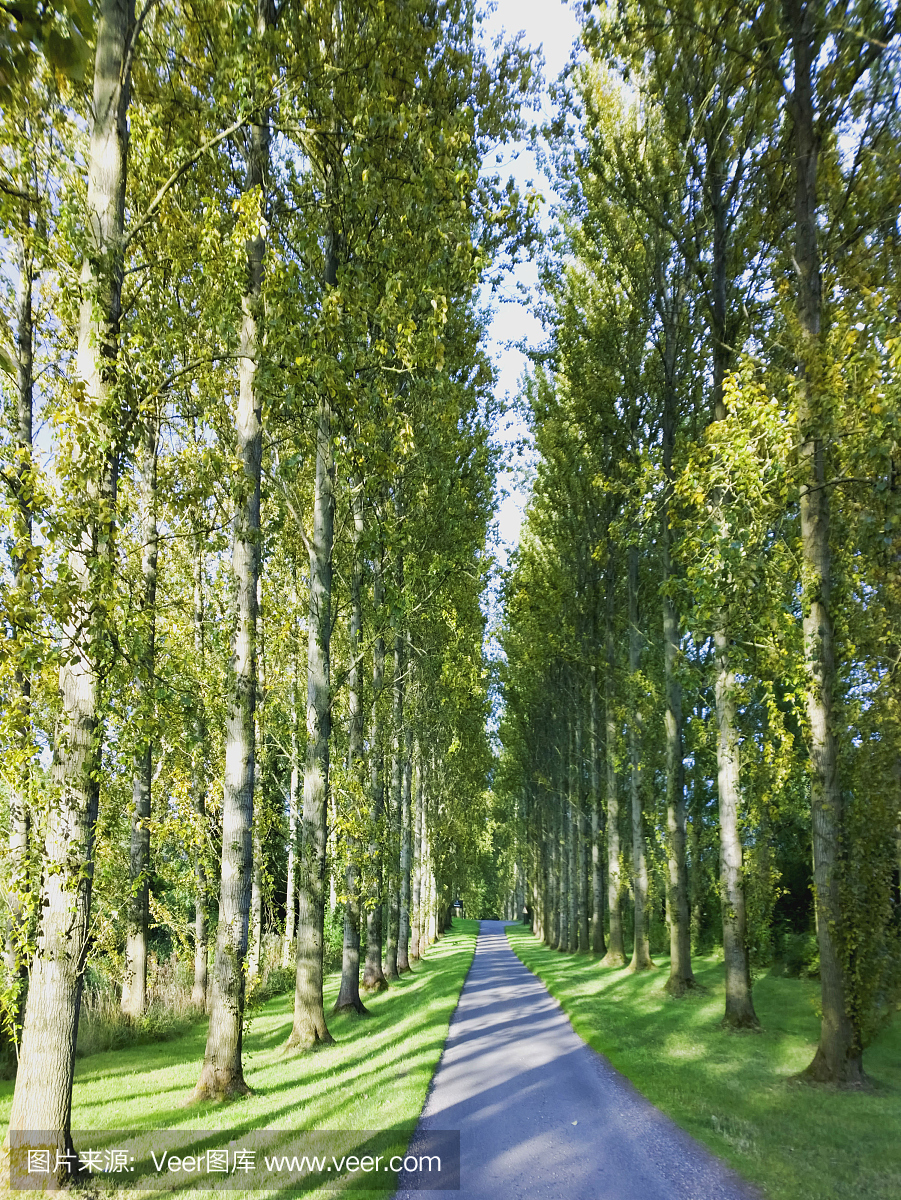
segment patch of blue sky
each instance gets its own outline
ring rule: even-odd
[[[526,260],[512,266],[501,289],[483,300],[490,308],[488,349],[497,373],[496,396],[504,403],[516,398],[528,361],[525,349],[537,349],[546,339],[546,333],[534,308],[539,286],[538,263]],[[526,114],[527,123],[540,125],[551,118],[552,110],[548,84],[558,77],[570,57],[579,34],[579,22],[572,8],[556,0],[496,0],[482,25],[482,35],[487,45],[501,32],[511,38],[522,31],[524,43],[543,57],[543,85],[538,108]],[[502,448],[501,497],[497,520],[498,554],[503,564],[516,544],[529,487],[529,431],[516,410],[505,403],[502,422],[493,434]],[[503,147],[498,160],[492,157],[485,169],[512,177],[522,193],[534,186],[542,195],[541,225],[547,231],[552,223],[551,210],[558,199],[533,147],[522,140]]]

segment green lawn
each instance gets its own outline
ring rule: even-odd
[[[874,1086],[867,1092],[842,1092],[797,1083],[792,1080],[812,1059],[820,1028],[815,1008],[820,986],[812,982],[764,976],[754,986],[754,1002],[764,1030],[761,1034],[728,1034],[717,1027],[725,1005],[723,961],[712,956],[695,960],[694,970],[705,991],[682,1000],[671,1000],[663,990],[668,972],[668,959],[655,958],[661,969],[636,976],[623,969],[600,968],[595,957],[561,954],[544,946],[523,926],[509,926],[507,931],[512,947],[526,966],[542,979],[570,1017],[577,1032],[635,1084],[644,1095],[774,1200],[897,1200],[901,1195],[901,1020],[897,1019],[865,1053],[865,1068]]]
[[[413,971],[385,993],[365,1000],[372,1014],[366,1018],[341,1016],[328,1019],[336,1044],[305,1054],[282,1054],[292,1024],[293,994],[272,999],[254,1014],[245,1041],[244,1070],[253,1095],[230,1103],[189,1105],[188,1098],[197,1079],[205,1047],[205,1021],[177,1040],[99,1054],[77,1061],[73,1100],[72,1129],[195,1129],[228,1131],[229,1138],[263,1129],[306,1130],[410,1130],[415,1126],[445,1041],[448,1026],[473,955],[478,922],[455,919],[454,930],[439,941]],[[13,1083],[0,1083],[0,1122],[8,1124]],[[326,1009],[336,998],[339,978],[333,974],[326,983]],[[297,1192],[228,1191],[230,1197],[298,1194]],[[178,1196],[204,1196],[210,1193],[179,1188]]]

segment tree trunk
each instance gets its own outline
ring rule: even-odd
[[[562,948],[565,925],[565,893],[563,885],[562,836],[562,824],[563,816],[558,793],[553,790],[548,798],[551,808],[551,829],[552,845],[551,850],[552,872],[553,920],[551,945],[558,950]]]
[[[620,862],[620,835],[619,830],[620,810],[617,781],[617,723],[615,707],[615,687],[616,645],[613,619],[615,600],[612,544],[608,542],[608,564],[606,574],[606,601],[605,640],[606,645],[605,710],[606,821],[608,870],[607,874],[609,925],[608,947],[602,962],[603,966],[622,967],[626,962],[624,944],[622,914],[622,884]]]
[[[388,985],[382,970],[382,931],[381,927],[383,859],[384,781],[381,720],[379,704],[384,685],[384,666],[385,650],[383,637],[378,632],[373,645],[373,693],[370,750],[371,797],[370,820],[371,831],[368,854],[372,881],[367,901],[367,942],[362,987],[365,992],[378,992],[386,989]],[[378,623],[383,602],[384,590],[381,559],[374,563],[373,595],[374,619]]]
[[[598,766],[598,713],[597,672],[594,663],[591,668],[590,685],[590,756],[591,778],[591,876],[592,914],[590,934],[591,951],[602,956],[606,954],[603,914],[603,880],[602,857],[600,842],[603,821],[600,797],[600,782]]]
[[[362,561],[360,547],[364,531],[364,522],[359,488],[349,479],[353,520],[351,551],[351,605],[349,639],[348,708],[349,712],[348,757],[349,775],[363,785],[364,779],[363,742],[363,710],[360,692],[362,648]],[[358,855],[359,839],[349,833],[346,840],[345,903],[341,982],[333,1012],[353,1012],[363,1015],[368,1012],[360,998],[360,912]]]
[[[100,673],[105,669],[105,632],[102,625],[110,563],[118,447],[122,434],[116,379],[123,270],[123,238],[128,142],[127,113],[130,96],[129,48],[135,21],[132,0],[99,0],[92,123],[88,160],[87,245],[82,272],[77,369],[84,388],[86,414],[96,423],[81,451],[80,467],[88,469],[84,511],[69,563],[79,591],[72,616],[63,633],[60,684],[62,710],[54,758],[54,796],[47,827],[38,942],[32,966],[10,1125],[10,1132],[41,1131],[40,1144],[63,1153],[71,1151],[71,1096],[79,1010],[90,915],[102,726],[98,714]],[[70,1174],[65,1167],[58,1172],[61,1182]]]
[[[16,461],[11,485],[16,504],[11,552],[14,604],[24,615],[14,622],[13,635],[16,644],[15,688],[11,703],[18,742],[14,772],[18,782],[9,792],[9,875],[4,897],[7,909],[4,954],[7,977],[6,987],[16,989],[18,996],[9,999],[15,1009],[14,1024],[18,1027],[28,974],[26,947],[29,929],[29,870],[30,817],[29,800],[32,773],[31,674],[24,657],[33,641],[31,610],[33,587],[33,374],[33,312],[34,258],[27,238],[31,214],[26,210],[23,218],[26,228],[21,240],[16,301],[17,406]]]
[[[559,901],[560,922],[558,942],[556,948],[560,951],[568,951],[570,947],[570,923],[569,919],[570,899],[570,877],[569,870],[570,854],[569,807],[562,785],[562,770],[558,775],[557,803],[559,812],[558,851],[560,866],[558,879],[560,892]]]
[[[680,996],[695,983],[691,965],[691,938],[686,857],[686,810],[683,738],[682,695],[677,673],[680,650],[679,622],[668,587],[672,572],[670,552],[670,507],[673,489],[672,455],[676,429],[675,392],[675,330],[668,328],[664,350],[663,461],[665,477],[661,513],[662,610],[663,623],[666,760],[666,777],[668,874],[667,907],[670,930],[670,972],[666,987],[670,995]]]
[[[253,835],[253,860],[251,890],[251,902],[249,924],[249,936],[247,966],[247,976],[249,980],[258,978],[261,970],[263,897],[262,890],[262,841],[260,825],[260,815],[258,807],[255,816]],[[259,737],[257,743],[258,747],[260,743]]]
[[[249,979],[258,979],[262,966],[263,894],[263,846],[265,838],[264,816],[258,804],[254,813],[253,838],[253,858],[247,975]],[[262,562],[257,575],[257,697],[255,709],[255,736],[256,758],[260,759],[264,742],[263,734],[266,691]]]
[[[298,851],[298,798],[300,782],[299,750],[295,714],[292,721],[292,749],[288,822],[289,828],[286,891],[285,899],[286,911],[286,918],[282,957],[282,966],[286,968],[290,965],[294,950],[297,898],[297,888],[296,867]]]
[[[308,643],[307,748],[304,778],[303,830],[302,837],[303,862],[300,870],[294,1022],[287,1046],[308,1049],[333,1040],[326,1026],[323,1003],[323,964],[326,856],[329,785],[329,747],[331,718],[330,665],[332,558],[334,527],[334,461],[330,401],[324,392],[319,401],[316,436],[316,464],[313,527],[310,545],[310,597]],[[326,281],[334,287],[337,266],[333,234]]]
[[[634,948],[629,970],[635,972],[655,967],[650,956],[647,927],[648,923],[647,903],[648,891],[648,878],[641,792],[642,785],[640,756],[643,727],[637,696],[632,696],[634,711],[629,724],[629,741],[631,764],[630,777],[631,799],[633,887],[634,903]],[[638,546],[633,544],[628,551],[629,666],[632,680],[636,679],[640,669],[641,637],[638,621]]]
[[[581,908],[579,856],[579,841],[580,813],[571,800],[567,805],[567,812],[569,824],[569,836],[567,844],[570,882],[569,909],[569,926],[568,951],[575,953],[579,948],[579,916]]]
[[[134,1020],[143,1014],[146,1004],[149,907],[150,831],[153,751],[151,738],[144,737],[135,752],[135,770],[133,778],[126,947],[121,1008],[123,1013]],[[143,645],[138,664],[139,724],[152,720],[152,701],[148,701],[148,693],[152,696],[155,659],[155,615],[158,551],[157,504],[157,472],[159,429],[158,418],[154,415],[147,420],[141,466],[142,586]]]
[[[297,895],[297,870],[299,833],[298,804],[300,781],[299,711],[300,707],[298,649],[299,623],[296,617],[293,622],[294,634],[292,658],[291,703],[291,767],[288,822],[289,830],[286,893],[285,905],[286,917],[282,959],[282,968],[288,968],[295,955],[295,946]],[[293,599],[297,603],[296,572],[295,567]]]
[[[411,922],[410,916],[411,866],[411,810],[413,753],[412,732],[408,723],[404,732],[404,764],[401,812],[400,878],[400,908],[397,964],[399,973],[410,971],[409,951]]]
[[[574,716],[571,709],[568,725],[568,767],[566,781],[566,810],[569,828],[566,844],[570,885],[568,911],[568,933],[567,950],[574,953],[578,950],[579,936],[579,917],[581,905],[578,843],[580,818],[579,807],[579,793],[575,765],[575,751]]]
[[[427,793],[425,806],[423,812],[425,832],[424,837],[427,849],[427,893],[425,935],[427,948],[435,943],[438,933],[437,908],[437,882],[435,873],[434,848],[432,841],[432,821],[430,809],[434,808],[434,801],[430,802]],[[433,754],[431,773],[433,779],[435,772],[435,762]]]
[[[852,982],[843,954],[846,926],[841,887],[841,844],[843,809],[834,732],[834,697],[837,685],[831,599],[830,517],[822,417],[817,389],[817,361],[820,345],[822,294],[817,226],[817,181],[819,138],[815,122],[813,80],[818,51],[814,28],[815,8],[798,0],[789,0],[786,6],[793,46],[794,85],[791,108],[795,145],[795,267],[798,281],[796,306],[801,339],[798,372],[801,383],[799,398],[800,463],[804,473],[800,501],[802,553],[802,610],[807,689],[806,706],[810,732],[810,767],[814,886],[820,966],[822,1018],[818,1049],[804,1075],[815,1081],[859,1088],[864,1083],[862,1033],[852,1005]]]
[[[429,946],[429,917],[430,893],[431,852],[429,842],[428,811],[428,787],[424,785],[421,819],[421,851],[422,855],[421,872],[421,896],[419,920],[419,948],[420,958],[424,955]]]
[[[204,863],[204,846],[207,822],[206,805],[207,792],[205,770],[205,756],[207,732],[203,706],[199,696],[195,699],[194,738],[191,787],[193,808],[197,819],[197,832],[202,841],[194,847],[195,859],[195,944],[194,975],[191,1003],[198,1008],[206,1008],[208,973],[207,893],[206,869]],[[194,550],[194,604],[193,608],[194,642],[196,665],[200,676],[204,674],[205,654],[203,576],[203,559],[202,544],[198,534]]]
[[[419,959],[421,954],[421,917],[422,877],[422,821],[425,763],[417,743],[415,756],[418,766],[416,778],[415,803],[413,821],[414,836],[413,847],[412,901],[411,914],[411,935],[408,960],[412,963]]]
[[[691,945],[693,953],[698,953],[701,943],[702,921],[702,895],[700,861],[700,825],[702,820],[700,806],[695,803],[698,785],[697,776],[692,791],[692,808],[688,828],[688,849],[691,863],[690,882],[690,909]]]
[[[737,1028],[757,1028],[759,1024],[753,1006],[746,940],[746,915],[742,869],[742,850],[738,822],[740,806],[737,712],[734,698],[735,680],[730,651],[730,633],[724,617],[714,632],[715,679],[714,684],[717,731],[717,771],[720,829],[720,884],[726,981],[725,1025]],[[727,363],[732,352],[726,341],[727,283],[727,255],[728,237],[722,175],[718,162],[719,148],[711,156],[710,184],[713,236],[711,330],[712,348],[712,404],[714,421],[725,420],[726,414],[723,387]],[[725,505],[726,497],[721,492],[714,497],[716,505]]]
[[[262,401],[256,366],[263,340],[259,324],[266,241],[260,230],[246,244],[247,284],[242,303],[238,404],[236,416],[236,448],[243,468],[235,498],[232,559],[236,607],[229,680],[223,796],[219,913],[209,1005],[209,1028],[203,1064],[193,1099],[217,1099],[249,1092],[243,1076],[242,1051],[245,979],[253,855],[253,822],[255,771],[255,713],[257,682],[257,628],[262,438]],[[250,127],[245,192],[267,187],[270,129],[265,121]],[[271,0],[258,0],[257,32],[260,37],[276,18]]]
[[[716,630],[714,637],[716,663],[715,692],[717,719],[717,749],[720,838],[720,875],[726,986],[726,1003],[724,1024],[734,1028],[759,1028],[753,1004],[746,940],[746,912],[743,879],[742,849],[738,819],[740,802],[737,718],[734,696],[735,678],[730,661],[729,640],[724,630]]]
[[[403,772],[404,662],[404,635],[395,621],[394,651],[392,764],[388,811],[388,835],[386,840],[387,860],[387,932],[383,955],[383,969],[385,978],[390,981],[399,977],[397,959],[400,910],[400,881],[399,877]],[[402,595],[403,579],[403,562],[399,556],[397,567],[397,580],[398,596]]]
[[[583,758],[582,751],[582,703],[581,688],[576,688],[576,710],[574,715],[575,757],[575,798],[577,806],[576,846],[579,883],[578,928],[578,950],[583,953],[587,953],[589,949],[589,907],[590,903],[588,861],[587,820],[583,802],[582,783]]]
[[[536,836],[532,867],[532,902],[533,910],[532,931],[541,941],[545,943],[548,918],[548,903],[549,899],[547,875],[547,833],[545,815],[535,787],[531,795],[530,806],[536,822]]]

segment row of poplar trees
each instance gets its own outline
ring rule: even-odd
[[[0,169],[5,337],[3,352],[3,808],[10,830],[4,859],[6,1032],[20,1044],[11,1130],[37,1132],[68,1152],[75,1043],[86,966],[103,958],[122,969],[122,1009],[137,1018],[147,1003],[148,928],[165,928],[195,959],[194,998],[209,1011],[209,1034],[195,1098],[244,1092],[241,1041],[247,976],[259,970],[261,926],[275,860],[287,861],[285,891],[267,907],[284,910],[286,945],[297,966],[292,1047],[330,1040],[323,1004],[323,933],[329,876],[346,916],[340,1006],[360,1007],[360,932],[367,927],[363,987],[382,988],[440,928],[465,874],[470,834],[487,767],[481,604],[495,468],[489,433],[492,374],[483,351],[479,290],[489,270],[528,231],[528,201],[482,166],[486,153],[520,132],[519,105],[534,87],[529,55],[516,43],[483,49],[470,0],[286,1],[102,0],[4,9]]]
[[[718,910],[726,978],[725,1024],[755,1028],[752,971],[770,961],[780,923],[816,933],[823,1027],[809,1077],[854,1087],[862,1082],[864,1045],[897,1003],[901,973],[899,949],[901,535],[898,252],[901,154],[899,12],[892,5],[811,2],[696,4],[593,6],[582,27],[583,54],[559,84],[557,115],[548,130],[563,199],[560,239],[545,268],[545,311],[551,338],[524,391],[538,459],[520,547],[508,574],[504,639],[507,662],[501,789],[517,822],[519,860],[538,933],[551,945],[603,954],[605,963],[639,970],[652,967],[648,921],[669,941],[669,992],[678,997],[694,986],[691,953],[703,944],[704,906]]]

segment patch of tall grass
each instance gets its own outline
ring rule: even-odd
[[[151,953],[148,963],[148,1001],[145,1011],[139,1019],[130,1018],[121,1011],[121,983],[105,964],[89,967],[86,973],[79,1024],[76,1057],[81,1058],[124,1047],[171,1040],[182,1035],[196,1022],[205,1019],[205,1010],[192,1003],[193,964],[173,954],[163,959]],[[247,1005],[252,1009],[294,988],[294,969],[281,967],[281,939],[275,934],[264,939],[259,976],[247,982]]]

